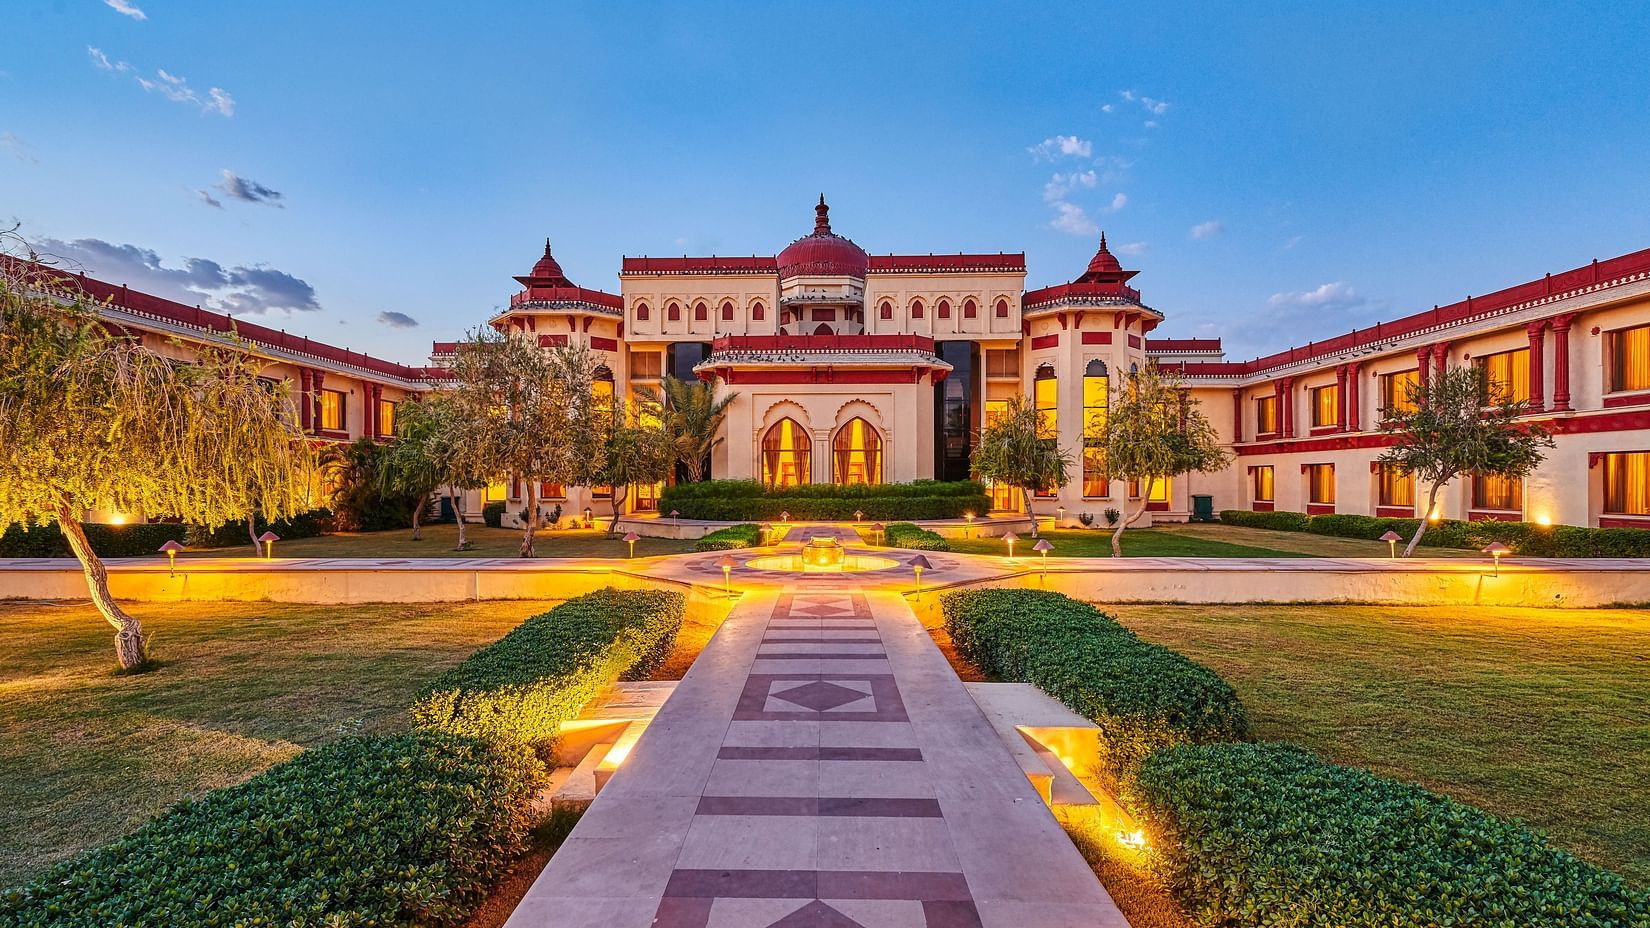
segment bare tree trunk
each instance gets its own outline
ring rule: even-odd
[[[421,520],[424,508],[427,502],[427,498],[421,498],[414,507],[412,513],[412,541],[421,541]]]
[[[463,503],[463,490],[453,486],[448,486],[449,493],[452,500],[457,524],[458,536],[456,550],[463,551],[469,548]]]
[[[1433,483],[1429,492],[1428,503],[1420,518],[1416,531],[1406,546],[1403,556],[1407,558],[1411,556],[1418,545],[1427,528],[1436,503],[1437,496],[1445,480],[1440,480]]]
[[[1033,537],[1038,537],[1038,521],[1033,509],[1033,491],[1029,488],[1025,487],[1021,487],[1022,498],[1026,514],[1031,522],[1031,532]]]
[[[1111,538],[1112,558],[1122,558],[1121,537],[1128,526],[1139,520],[1147,510],[1155,478],[1148,478],[1146,485],[1142,493],[1138,509],[1131,515],[1120,521]],[[1125,510],[1127,505],[1125,501]]]
[[[255,555],[262,555],[262,550],[255,527],[255,515],[250,513],[246,516],[245,523],[250,543],[254,550]]]
[[[146,638],[138,620],[126,613],[115,603],[109,590],[106,566],[92,549],[76,514],[65,506],[59,506],[55,513],[61,531],[81,565],[87,581],[91,599],[102,616],[116,629],[115,642],[117,658],[122,669],[129,670],[139,667],[147,660]]]
[[[535,556],[534,542],[540,519],[538,510],[536,488],[533,480],[528,480],[526,500],[527,504],[527,516],[525,529],[518,556],[525,558],[531,558]]]
[[[610,499],[612,508],[612,515],[607,533],[610,538],[616,534],[616,526],[620,515],[621,501],[629,498],[630,484],[620,484],[614,486]]]

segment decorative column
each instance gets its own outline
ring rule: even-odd
[[[381,431],[379,417],[379,401],[381,394],[381,386],[375,383],[367,384],[366,395],[366,401],[367,407],[364,411],[365,428],[367,436],[375,439],[380,437]]]
[[[314,395],[312,424],[316,433],[320,433],[322,426],[322,420],[320,404],[321,393],[324,388],[325,373],[317,370],[312,372],[311,379]]]
[[[1436,371],[1440,378],[1446,371],[1450,346],[1450,342],[1446,341],[1435,344],[1433,347],[1433,353]]]
[[[1427,387],[1430,379],[1429,374],[1432,345],[1419,347],[1416,352],[1418,367],[1418,382],[1421,388]]]
[[[1349,393],[1346,398],[1346,408],[1348,412],[1347,430],[1354,431],[1360,431],[1360,372],[1361,362],[1352,362],[1347,365],[1347,381],[1349,389]]]
[[[301,430],[307,433],[312,429],[312,380],[311,371],[307,368],[300,368],[300,387],[299,406]]]
[[[1577,314],[1570,313],[1554,317],[1551,321],[1555,342],[1553,411],[1568,411],[1572,410],[1569,380],[1570,357],[1569,346],[1569,330]]]
[[[1242,396],[1243,392],[1240,388],[1232,390],[1233,408],[1233,443],[1239,443],[1243,441],[1243,403]]]
[[[1532,411],[1542,411],[1545,405],[1544,334],[1548,323],[1546,319],[1528,324],[1529,354],[1528,353],[1530,397],[1528,407]]]
[[[1337,414],[1336,425],[1337,431],[1346,431],[1348,419],[1347,411],[1348,407],[1347,401],[1348,397],[1347,384],[1347,368],[1344,364],[1336,367],[1337,403]]]
[[[1286,377],[1281,381],[1282,387],[1282,402],[1280,411],[1282,431],[1285,438],[1294,438],[1294,396],[1293,392],[1294,378]]]

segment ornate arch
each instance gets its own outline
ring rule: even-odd
[[[759,441],[760,476],[763,483],[772,486],[792,486],[811,483],[811,463],[812,441],[806,428],[795,418],[786,415],[765,428]]]
[[[837,428],[832,436],[832,466],[833,482],[840,484],[879,484],[883,482],[883,459],[884,440],[879,430],[863,417],[854,416]]]

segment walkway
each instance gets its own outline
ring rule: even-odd
[[[510,918],[505,928],[746,928],[905,928],[1114,928],[1127,924],[899,594],[863,591],[846,576],[747,593]]]

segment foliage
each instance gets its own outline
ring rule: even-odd
[[[330,504],[334,514],[334,530],[342,532],[365,532],[404,528],[411,524],[413,507],[427,502],[427,496],[400,491],[386,475],[390,449],[365,436],[347,445],[331,447],[322,453],[320,466],[324,481],[331,488]]]
[[[421,538],[421,518],[431,496],[438,489],[444,487],[459,491],[482,485],[480,479],[466,470],[466,433],[469,427],[461,418],[462,411],[451,395],[438,393],[424,400],[403,402],[398,409],[395,440],[387,447],[377,474],[381,492],[411,499],[411,518],[414,540]]]
[[[1431,523],[1422,540],[1425,546],[1478,550],[1498,541],[1511,547],[1513,554],[1529,557],[1650,557],[1650,531],[1640,529],[1551,526],[1523,522],[1442,520]],[[1234,525],[1319,534],[1328,536],[1377,540],[1389,530],[1408,537],[1417,530],[1419,519],[1335,514],[1312,516],[1294,512],[1255,513],[1239,510],[1222,511],[1220,521]]]
[[[61,928],[121,925],[130,928],[227,928],[250,925],[341,926],[452,926],[462,924],[524,848],[533,817],[532,801],[543,780],[543,768],[529,750],[428,733],[382,738],[348,738],[311,750],[244,783],[180,805],[123,838],[57,866],[32,883],[0,894],[0,924],[13,928]]]
[[[625,409],[622,422],[616,423],[607,439],[606,463],[601,482],[614,488],[615,517],[620,505],[629,497],[631,488],[638,485],[650,485],[668,481],[672,476],[677,453],[668,433],[661,423],[661,412],[655,400],[644,397]],[[609,523],[608,534],[616,532],[618,521],[616,517]]]
[[[1299,926],[1330,924],[1352,928],[1427,928],[1444,925],[1519,926],[1523,928],[1623,928],[1650,924],[1650,897],[1627,888],[1620,877],[1549,846],[1543,837],[1523,826],[1415,786],[1324,762],[1296,746],[1264,743],[1170,747],[1152,754],[1128,783],[1123,800],[1141,821],[1150,842],[1149,867],[1172,887],[1204,925]]]
[[[950,544],[943,536],[909,522],[896,522],[887,525],[885,531],[885,542],[888,547],[936,551],[951,551]]]
[[[1188,472],[1215,472],[1225,467],[1230,459],[1217,433],[1194,400],[1174,375],[1162,372],[1153,364],[1130,373],[1120,382],[1109,403],[1099,441],[1104,450],[1105,463],[1109,478],[1139,482],[1139,507],[1117,524],[1112,539],[1113,557],[1121,557],[1121,539],[1127,526],[1139,520],[1146,510],[1154,485]]]
[[[1515,401],[1488,382],[1486,371],[1476,367],[1464,367],[1435,373],[1424,383],[1416,382],[1407,386],[1408,406],[1385,411],[1382,429],[1396,437],[1396,442],[1377,460],[1430,486],[1424,513],[1432,513],[1440,488],[1449,481],[1466,474],[1496,475],[1519,480],[1535,469],[1545,457],[1542,449],[1555,445],[1547,429],[1536,423],[1516,421],[1529,410],[1525,401]],[[1429,526],[1419,520],[1404,553],[1411,555]]]
[[[762,540],[760,527],[753,523],[744,523],[738,525],[728,526],[708,533],[696,541],[693,550],[697,552],[744,549],[758,546]]]
[[[84,530],[93,549],[101,557],[109,558],[158,556],[160,546],[169,541],[184,542],[187,534],[186,527],[176,523],[114,525],[86,524]],[[29,526],[13,524],[0,537],[0,558],[47,558],[72,556],[69,544],[56,524]]]
[[[1092,527],[1095,517],[1093,513],[1085,511],[1078,515],[1078,522],[1086,528]]]
[[[995,678],[1032,683],[1100,726],[1100,751],[1097,768],[1113,788],[1156,749],[1176,744],[1200,744],[1247,739],[1251,733],[1248,717],[1234,690],[1211,670],[1167,648],[1148,643],[1089,605],[1057,593],[1020,589],[980,589],[949,593],[941,599],[946,628],[961,654]]]
[[[482,511],[483,523],[489,527],[501,529],[503,516],[507,509],[507,505],[503,500],[485,503]]]
[[[638,390],[643,399],[662,411],[662,425],[689,482],[696,483],[704,480],[706,466],[712,452],[723,440],[719,433],[735,395],[731,393],[718,398],[715,381],[684,381],[668,375],[661,382],[662,391]]]
[[[1219,514],[1219,522],[1235,526],[1298,532],[1307,532],[1311,517],[1304,513],[1289,511],[1269,511],[1263,512],[1243,510],[1222,510]]]
[[[1116,526],[1121,517],[1121,513],[1117,508],[1108,507],[1102,512],[1108,526]]]
[[[849,521],[860,511],[863,521],[957,518],[968,512],[986,513],[991,504],[982,487],[974,481],[945,482],[924,480],[903,484],[805,485],[782,488],[770,487],[756,481],[724,480],[668,486],[660,498],[659,509],[664,512],[679,511],[682,518],[722,521],[776,521],[787,511],[795,520]]]
[[[84,568],[92,598],[116,632],[116,652],[123,668],[134,668],[146,658],[145,638],[139,623],[115,604],[108,591],[106,569],[81,534],[80,517],[87,510],[115,511],[138,517],[176,517],[193,524],[218,525],[258,512],[279,520],[309,510],[314,456],[297,425],[288,385],[262,379],[263,363],[230,334],[191,347],[192,363],[176,364],[119,330],[105,326],[85,294],[32,261],[0,253],[0,450],[0,525],[58,523]]]
[[[977,479],[1019,488],[1025,504],[1027,515],[1031,515],[1031,498],[1038,490],[1049,487],[1064,487],[1069,481],[1068,472],[1072,462],[1070,453],[1060,447],[1056,438],[1042,433],[1038,409],[1025,396],[1014,396],[1007,401],[1003,412],[982,427],[977,443],[971,453],[971,475]]]
[[[332,531],[333,515],[329,509],[317,509],[291,517],[271,522],[259,516],[254,519],[253,530],[249,536],[244,523],[227,523],[216,528],[188,525],[185,543],[191,548],[220,548],[251,544],[251,539],[267,531],[272,531],[283,540],[318,537]]]
[[[667,653],[684,616],[685,596],[668,591],[625,591],[608,588],[569,600],[542,614],[528,619],[496,643],[484,648],[441,676],[421,693],[410,710],[416,722],[426,727],[493,740],[540,744],[552,741],[561,723],[574,717],[598,691],[627,673],[644,673],[648,665]]]

